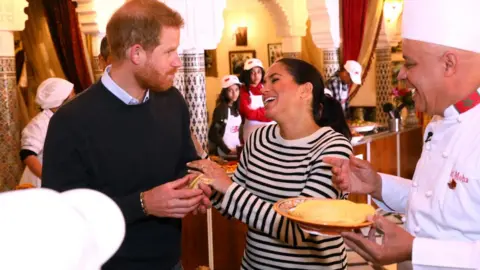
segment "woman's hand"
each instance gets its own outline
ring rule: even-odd
[[[214,179],[214,182],[211,184],[213,188],[222,193],[225,193],[233,182],[222,167],[216,163],[209,160],[198,160],[187,163],[187,167],[200,171],[208,178]],[[189,173],[194,173],[194,171],[190,170]]]

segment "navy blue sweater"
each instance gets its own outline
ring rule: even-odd
[[[164,92],[150,92],[150,100],[139,105],[127,105],[116,97],[99,81],[54,114],[49,125],[45,144],[42,186],[59,191],[63,191],[76,188],[88,188],[100,191],[114,199],[123,212],[127,225],[126,234],[123,244],[115,255],[102,269],[128,270],[170,269],[180,260],[181,250],[181,219],[148,217],[143,214],[139,198],[139,193],[183,176],[186,172],[186,163],[197,158],[196,152],[190,136],[188,107],[177,89],[173,88]]]

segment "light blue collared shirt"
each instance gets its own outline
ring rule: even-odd
[[[149,100],[149,90],[147,90],[146,94],[142,102],[141,102],[130,95],[113,81],[109,74],[111,66],[107,66],[101,78],[101,81],[109,91],[123,102],[128,105],[137,105],[143,103],[144,103]]]

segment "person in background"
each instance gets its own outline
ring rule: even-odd
[[[20,157],[26,167],[20,180],[20,184],[30,184],[36,187],[41,187],[42,169],[44,145],[48,127],[51,118],[56,111],[67,101],[74,97],[74,85],[68,81],[60,78],[49,78],[42,82],[37,89],[35,102],[41,107],[42,111],[33,118],[22,131]]]
[[[342,105],[343,111],[346,116],[348,112],[348,106],[349,90],[352,84],[361,85],[362,71],[361,65],[357,62],[352,60],[348,60],[343,67],[339,70],[326,81],[326,87],[333,92],[333,97],[339,101]]]
[[[348,245],[366,259],[377,264],[401,263],[399,269],[476,269],[480,269],[480,93],[480,32],[467,30],[477,23],[480,1],[469,1],[405,0],[403,11],[402,44],[405,63],[398,75],[398,80],[405,80],[407,88],[414,89],[414,100],[417,111],[435,115],[424,131],[424,146],[412,180],[390,175],[377,173],[368,162],[353,157],[349,160],[338,160],[328,157],[324,161],[333,165],[334,181],[337,186],[347,192],[372,195],[378,205],[386,210],[406,214],[405,229],[379,216],[372,217],[374,224],[372,232],[378,229],[384,236],[382,244],[352,232],[343,234]]]
[[[274,123],[270,119],[265,116],[265,111],[262,96],[263,82],[265,73],[262,62],[258,59],[252,58],[245,62],[243,71],[240,75],[240,80],[244,85],[240,88],[239,107],[240,113],[244,121],[243,130],[243,143],[245,143],[250,135],[255,129],[264,125],[270,124]]]
[[[177,52],[180,39],[180,28],[185,24],[180,14],[158,0],[130,0],[116,10],[108,22],[106,31],[111,51],[111,65],[107,67],[100,80],[72,101],[61,108],[52,118],[46,138],[44,156],[43,186],[60,192],[77,188],[90,188],[104,193],[116,202],[124,215],[126,223],[125,239],[118,251],[101,269],[106,270],[182,270],[181,255],[182,217],[193,211],[206,212],[209,205],[210,188],[202,184],[199,189],[188,189],[192,177],[187,175],[186,162],[199,159],[191,138],[190,125],[190,116],[186,102],[178,90],[172,87],[176,71],[182,64]]]
[[[233,75],[227,75],[222,78],[222,89],[216,103],[216,107],[213,114],[212,123],[209,132],[209,140],[215,145],[218,155],[222,157],[235,156],[237,153],[237,146],[240,146],[240,128],[242,121],[242,119],[239,113],[238,106],[239,89],[241,84],[237,77]]]
[[[334,199],[343,199],[347,195],[333,186],[331,167],[322,161],[325,157],[333,157],[347,159],[353,152],[349,141],[351,136],[339,102],[331,97],[324,94],[324,84],[319,71],[309,63],[298,59],[283,58],[275,62],[267,72],[265,86],[262,90],[266,116],[279,123],[256,129],[248,139],[232,180],[218,164],[205,160],[191,162],[188,166],[201,171],[208,177],[215,179],[212,185],[217,192],[211,197],[215,207],[225,214],[236,218],[249,226],[246,248],[242,263],[242,269],[345,269],[347,265],[347,254],[342,238],[338,236],[331,237],[317,236],[304,232],[297,224],[278,215],[273,208],[274,203],[283,199],[301,196]]]
[[[202,158],[200,159],[204,159],[208,158],[208,154],[203,148],[201,144],[198,140],[196,136],[192,130],[191,132],[191,138],[197,153],[198,157]]]
[[[99,62],[99,66],[101,70],[105,70],[105,68],[111,64],[110,47],[106,36],[102,38],[100,47]]]

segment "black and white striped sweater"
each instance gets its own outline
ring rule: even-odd
[[[281,199],[300,196],[327,198],[342,198],[346,196],[331,185],[331,166],[322,162],[323,157],[330,156],[344,158],[348,158],[352,151],[351,143],[342,135],[327,127],[321,128],[310,136],[296,140],[286,140],[281,137],[278,125],[270,125],[258,129],[250,136],[244,149],[236,172],[233,177],[234,183],[230,186],[225,195],[217,193],[213,196],[214,207],[224,214],[235,218],[247,224],[249,228],[247,235],[247,244],[242,263],[242,269],[345,269],[347,264],[346,252],[342,237],[329,237],[315,236],[304,232],[295,224],[285,219],[274,211],[273,204]]]

